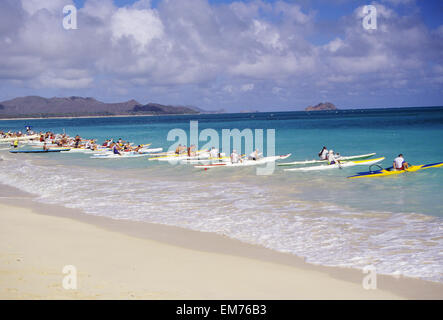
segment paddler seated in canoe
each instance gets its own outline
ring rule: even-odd
[[[256,150],[249,155],[249,160],[255,160],[255,161],[259,159],[259,153],[257,148]]]
[[[138,153],[142,153],[139,151],[144,147],[141,145],[139,145],[132,150]]]
[[[94,151],[98,150],[98,146],[97,141],[96,139],[92,140],[91,141],[91,146],[92,150],[96,150]]]
[[[231,163],[234,163],[232,164],[240,162],[240,156],[237,152],[236,150],[232,150],[234,151],[232,152],[230,157],[231,159]]]
[[[335,157],[333,150],[329,150],[328,154],[327,155],[328,164],[331,165],[338,163],[340,163],[340,161],[336,159],[336,155]]]
[[[122,148],[124,152],[128,152],[131,151],[131,146],[127,143],[125,144],[124,144]]]
[[[88,142],[87,140],[84,146],[85,149],[92,149],[92,142],[91,144],[92,140],[88,140]]]
[[[209,152],[210,158],[215,159],[219,158],[218,157],[218,153],[219,155],[218,149],[217,149],[214,147],[213,146]]]
[[[196,155],[195,148],[195,146],[193,145],[189,146],[187,149],[187,153],[188,157],[191,157]]]
[[[318,155],[319,156],[321,160],[327,160],[328,152],[327,148],[325,147],[327,146],[323,146],[323,148]]]
[[[18,148],[19,142],[19,141],[17,138],[13,143],[13,148]]]
[[[409,168],[409,165],[405,160],[403,156],[403,154],[399,154],[394,160],[393,165],[394,170],[405,170]]]
[[[78,135],[75,136],[75,141],[74,148],[79,148],[81,141],[81,137]]]
[[[193,156],[191,157],[196,156],[196,147],[195,145],[191,145],[188,149],[188,156]]]
[[[114,144],[112,150],[113,150],[113,154],[120,155],[120,156],[122,155],[119,150],[119,148],[117,144]]]

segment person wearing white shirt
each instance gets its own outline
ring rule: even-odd
[[[213,146],[209,153],[211,158],[215,159],[218,158],[219,153],[218,149],[217,149],[214,147]]]
[[[318,155],[319,155],[320,159],[325,160],[326,160],[328,155],[328,151],[325,145],[323,148]]]
[[[240,159],[240,157],[236,150],[233,150],[232,154],[231,155],[231,163],[238,163]]]
[[[403,170],[408,169],[409,165],[404,159],[402,154],[399,154],[398,157],[395,158],[393,164],[393,168],[396,170]]]
[[[338,161],[335,156],[333,150],[329,150],[328,155],[327,153],[327,158],[328,162],[330,165],[338,163]]]
[[[249,160],[258,160],[259,158],[259,153],[257,148],[256,150],[249,155]]]

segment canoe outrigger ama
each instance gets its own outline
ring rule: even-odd
[[[369,159],[365,160],[349,161],[323,165],[306,167],[296,168],[284,169],[284,171],[315,171],[319,170],[340,169],[347,167],[350,167],[360,165],[372,165],[380,162],[384,160],[386,158],[384,157],[379,157],[381,158]]]

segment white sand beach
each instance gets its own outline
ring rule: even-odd
[[[235,241],[193,231],[185,247],[129,235],[126,231],[132,224],[121,223],[121,233],[115,230],[118,222],[110,221],[109,225],[101,227],[94,223],[90,224],[63,216],[43,215],[28,208],[0,204],[0,299],[7,299],[396,299],[411,298],[411,292],[418,299],[423,288],[414,289],[414,283],[405,284],[400,281],[394,290],[379,289],[366,291],[362,286],[363,273],[359,281],[352,277],[336,277],[308,265],[300,267],[290,263],[282,263],[283,259],[265,255],[268,250],[258,248],[258,256],[262,255],[263,259],[248,257],[248,247],[234,249]],[[61,270],[67,265],[75,266],[77,273],[77,290],[64,290],[62,284],[64,275]],[[211,238],[225,243],[221,246],[221,252],[209,252]],[[427,297],[441,298],[442,287],[437,284]],[[162,236],[170,239],[183,237],[173,228],[168,228],[169,232]],[[198,241],[206,243],[206,247],[192,248]],[[226,254],[230,246],[235,255]]]

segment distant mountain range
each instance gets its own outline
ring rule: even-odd
[[[144,105],[134,100],[118,103],[105,103],[89,97],[86,98],[73,96],[65,98],[45,98],[37,96],[28,96],[0,102],[0,118],[26,118],[37,117],[41,118],[52,117],[69,117],[92,116],[134,115],[161,115],[184,114],[217,113],[221,113],[225,110],[213,111],[206,111],[196,107],[163,105],[155,103],[149,103]]]

